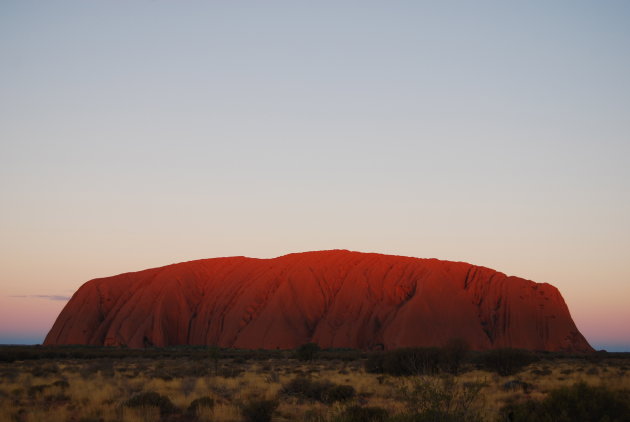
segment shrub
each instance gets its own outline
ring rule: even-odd
[[[27,392],[28,396],[32,398],[33,397],[44,392],[44,391],[51,386],[47,385],[36,385],[28,388]]]
[[[595,367],[591,367],[593,368],[588,369],[586,373],[588,374],[586,375],[599,375],[599,370]]]
[[[253,400],[243,404],[241,407],[241,412],[245,422],[270,422],[274,412],[278,406],[278,400],[268,400],[260,399],[258,400]]]
[[[63,389],[69,388],[70,385],[69,385],[68,381],[64,380],[59,380],[52,383],[53,386]]]
[[[333,403],[339,401],[345,401],[350,399],[355,396],[356,392],[352,386],[348,385],[338,385],[326,380],[319,381],[315,381],[305,377],[296,377],[283,386],[281,392],[286,395],[300,397],[325,403]]]
[[[55,375],[59,373],[59,369],[57,365],[53,363],[47,364],[44,363],[34,367],[31,372],[33,376],[45,378],[51,375]]]
[[[113,365],[113,361],[109,359],[101,359],[91,362],[87,365],[83,366],[80,371],[82,377],[87,380],[91,380],[96,373],[100,372],[102,376],[107,377],[113,377],[115,374],[114,366]]]
[[[367,372],[378,373],[384,373],[396,376],[434,374],[440,370],[441,356],[440,349],[436,348],[402,348],[391,351],[373,354],[366,360],[365,369]]]
[[[371,373],[377,373],[381,374],[384,373],[383,365],[384,357],[385,352],[376,352],[370,355],[369,355],[364,364],[364,368],[366,372]]]
[[[400,419],[418,422],[480,422],[482,418],[481,414],[480,391],[483,385],[479,383],[459,383],[451,376],[440,379],[424,377],[413,379],[410,385],[404,385],[401,389],[401,399],[406,402],[409,413]]]
[[[363,407],[355,405],[346,408],[338,417],[334,419],[334,422],[383,422],[387,420],[388,416],[387,410],[379,407]]]
[[[442,369],[449,373],[456,375],[460,372],[469,352],[468,344],[464,340],[458,339],[451,339],[442,349]]]
[[[281,392],[286,395],[318,400],[320,399],[323,391],[326,387],[326,382],[316,382],[304,376],[298,376],[282,386]]]
[[[487,351],[481,355],[480,362],[483,368],[503,376],[514,375],[528,365],[536,361],[536,356],[529,352],[524,350],[505,348]]]
[[[133,396],[122,404],[123,406],[132,408],[143,407],[157,407],[162,415],[170,414],[178,412],[178,408],[174,406],[168,397],[159,394],[155,392],[144,392]]]
[[[269,371],[267,376],[266,378],[266,382],[271,383],[276,383],[280,381],[280,373],[276,371],[272,370],[270,371]]]
[[[552,374],[552,370],[547,367],[545,367],[538,369],[538,368],[531,370],[531,374],[532,373],[538,376],[547,376],[551,374]]]
[[[236,367],[221,367],[216,373],[216,375],[226,378],[236,378],[244,371],[240,368]]]
[[[349,400],[355,396],[356,392],[353,386],[347,385],[336,385],[331,383],[331,385],[324,392],[322,399],[322,401],[326,403],[343,402]]]
[[[208,408],[210,409],[214,407],[214,400],[211,398],[206,396],[194,400],[191,402],[187,410],[187,413],[192,416],[197,415],[199,408]]]
[[[551,391],[547,397],[541,401],[529,400],[523,403],[508,405],[501,410],[501,421],[506,420],[512,422],[572,422],[576,421],[589,422],[630,422],[630,391],[616,391],[603,387],[590,386],[582,382],[569,387],[564,387]]]
[[[314,359],[317,354],[321,349],[316,343],[308,343],[298,347],[296,350],[296,358],[303,361],[309,361]]]
[[[310,408],[305,411],[303,415],[303,422],[327,422],[330,420],[326,416],[327,412],[322,408]],[[334,418],[332,421],[334,422]]]
[[[502,387],[504,391],[514,391],[521,390],[525,393],[529,393],[533,388],[534,387],[530,384],[526,382],[519,380],[511,380],[505,383],[504,383]]]

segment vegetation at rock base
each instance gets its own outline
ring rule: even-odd
[[[296,355],[297,359],[304,361],[309,361],[314,359],[317,354],[321,349],[316,343],[306,343],[296,349]]]

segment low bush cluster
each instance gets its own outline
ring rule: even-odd
[[[305,377],[297,377],[292,380],[283,386],[281,392],[285,395],[299,397],[328,404],[336,402],[342,402],[353,398],[356,394],[354,387],[347,385],[339,385],[326,380],[315,380]]]
[[[456,373],[460,370],[465,354],[463,351],[460,353],[447,353],[445,349],[437,348],[402,348],[390,351],[375,353],[368,358],[365,364],[365,368],[367,372],[376,373],[383,373],[396,376],[417,375],[430,375],[438,373],[442,371]]]
[[[153,407],[159,408],[160,414],[165,415],[176,413],[180,410],[171,402],[171,400],[167,397],[154,392],[145,392],[134,395],[123,403],[123,406],[132,408]]]
[[[254,399],[245,403],[241,407],[241,412],[245,422],[271,422],[274,413],[279,404],[277,400]]]
[[[298,360],[305,361],[309,361],[314,359],[321,350],[318,344],[314,343],[308,343],[301,346],[296,349],[295,355]]]
[[[535,400],[528,400],[522,403],[509,405],[502,409],[500,421],[520,422],[630,422],[630,392],[626,390],[617,391],[601,386],[590,386],[582,382],[569,387],[564,387],[551,391],[545,399],[539,401]]]
[[[432,348],[405,348],[391,351],[374,354],[368,358],[365,364],[365,371],[372,373],[383,373],[396,376],[425,374],[438,372],[439,353],[438,349]]]
[[[196,345],[186,345],[163,347],[149,347],[141,349],[130,348],[123,346],[88,346],[84,345],[54,346],[26,346],[0,345],[0,363],[33,360],[43,360],[106,359],[131,359],[136,358],[149,359],[178,359],[183,357],[196,361],[224,359],[232,359],[237,363],[242,363],[249,360],[262,361],[271,359],[297,357],[296,351],[286,350],[273,350],[225,349],[214,346]],[[360,350],[335,348],[317,351],[317,358],[323,360],[335,360],[354,361],[367,356],[366,352]]]
[[[530,364],[538,360],[538,358],[531,352],[525,350],[504,348],[502,349],[489,350],[480,355],[478,359],[478,363],[482,368],[500,374],[498,375],[507,376],[514,375]]]
[[[539,360],[537,355],[528,351],[508,348],[491,350],[474,354],[468,353],[466,346],[460,342],[455,341],[442,348],[403,348],[389,351],[374,353],[366,360],[365,371],[372,373],[381,373],[396,376],[421,375],[433,375],[441,373],[446,373],[456,375],[460,372],[465,364],[474,364],[478,367],[505,376],[516,374],[528,365]]]
[[[414,378],[409,385],[401,388],[401,397],[407,404],[408,413],[402,415],[395,421],[432,422],[481,422],[483,418],[481,413],[483,402],[480,394],[483,383],[460,383],[450,376],[440,378],[426,377]]]

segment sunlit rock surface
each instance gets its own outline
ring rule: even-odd
[[[466,263],[336,250],[292,254],[272,259],[257,259],[242,257],[217,258],[187,262],[88,281],[76,292],[61,313],[45,340],[45,345],[126,345],[130,347],[181,345],[214,345],[238,348],[289,349],[308,342],[316,342],[322,347],[374,349],[389,349],[412,346],[440,346],[452,339],[463,339],[473,350],[506,347],[555,351],[592,351],[591,347],[578,330],[559,291],[547,283],[537,283]]]

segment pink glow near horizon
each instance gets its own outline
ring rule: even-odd
[[[579,328],[595,348],[608,348],[622,351],[629,343],[625,340],[630,338],[630,329],[626,323],[629,313],[626,307],[624,296],[630,292],[621,292],[612,299],[606,291],[595,291],[580,283],[570,283],[554,282],[550,280],[536,280],[533,274],[511,274],[544,282],[549,282],[559,287]],[[5,342],[41,342],[43,338],[66,302],[60,296],[69,296],[82,282],[69,283],[59,279],[54,285],[69,287],[60,290],[63,294],[54,296],[49,284],[41,286],[47,294],[36,294],[31,282],[28,296],[14,294],[21,289],[15,289],[12,295],[0,295],[0,330]],[[155,265],[150,263],[133,269],[131,262],[124,264],[117,269],[105,270],[96,276],[112,275],[130,270],[139,270]],[[86,274],[87,268],[78,267],[69,277],[81,277],[77,274]],[[94,276],[84,276],[84,282]],[[235,254],[216,254],[221,257]],[[602,308],[606,308],[606,312],[601,312]],[[169,260],[163,264],[173,263]],[[401,252],[398,254],[409,255]]]

